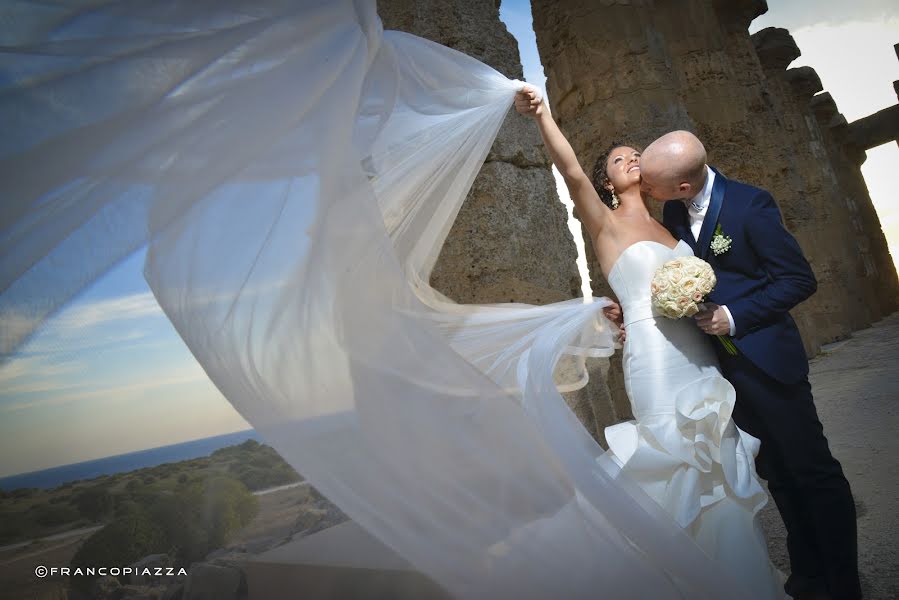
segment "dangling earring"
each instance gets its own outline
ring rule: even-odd
[[[612,198],[611,205],[612,209],[617,209],[620,204],[620,201],[614,190],[612,190]]]

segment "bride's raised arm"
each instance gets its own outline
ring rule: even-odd
[[[596,239],[604,224],[610,210],[600,199],[592,183],[581,166],[570,144],[553,119],[549,108],[534,87],[526,86],[515,94],[515,107],[519,113],[534,118],[546,147],[554,164],[564,179],[571,198],[577,210],[578,217],[588,230],[592,240]]]

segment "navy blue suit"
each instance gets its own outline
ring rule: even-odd
[[[765,480],[786,524],[792,574],[786,590],[794,595],[812,587],[826,588],[833,598],[859,598],[855,509],[851,492],[838,461],[833,458],[816,412],[808,378],[808,363],[798,329],[788,311],[817,291],[816,279],[796,240],[784,227],[780,212],[770,192],[723,177],[717,170],[711,196],[698,241],[692,236],[686,204],[678,199],[664,203],[663,223],[673,236],[692,245],[695,254],[711,264],[718,280],[709,300],[727,307],[734,319],[737,356],[729,355],[713,336],[708,336],[718,354],[724,376],[735,386],[738,396],[733,418],[739,427],[762,440],[756,468]],[[709,248],[717,225],[733,241],[727,251],[717,255]]]

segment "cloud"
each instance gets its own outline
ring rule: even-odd
[[[3,396],[13,394],[67,390],[85,385],[86,384],[63,380],[59,378],[79,372],[85,367],[83,362],[76,360],[55,360],[44,355],[15,357],[0,367],[0,387]]]
[[[855,0],[851,3],[844,0],[768,0],[769,11],[754,21],[750,29],[754,32],[765,27],[783,27],[791,30],[820,25],[841,25],[851,22],[876,22],[899,16],[899,5],[893,0]]]
[[[142,318],[149,316],[159,316],[164,314],[151,292],[134,294],[104,299],[74,306],[59,315],[53,322],[54,326],[63,329],[83,329],[110,322]]]
[[[193,367],[163,376],[150,378],[134,383],[97,389],[74,391],[32,401],[26,401],[8,404],[0,408],[0,413],[7,413],[48,406],[56,406],[77,401],[112,399],[127,401],[144,392],[166,386],[193,383],[209,379],[199,365],[195,363]]]
[[[14,362],[22,357],[38,355],[61,355],[81,352],[85,350],[114,346],[145,339],[153,328],[146,320],[165,316],[151,293],[145,292],[76,303],[38,325],[33,336],[17,350],[18,357],[14,356],[10,362]],[[34,329],[32,321],[9,310],[2,318],[4,333],[18,327],[28,330]],[[0,373],[8,371],[9,363],[0,366]]]

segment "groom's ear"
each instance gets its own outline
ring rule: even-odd
[[[692,186],[688,182],[683,182],[679,184],[678,189],[679,191],[684,197],[689,198],[694,195]]]

